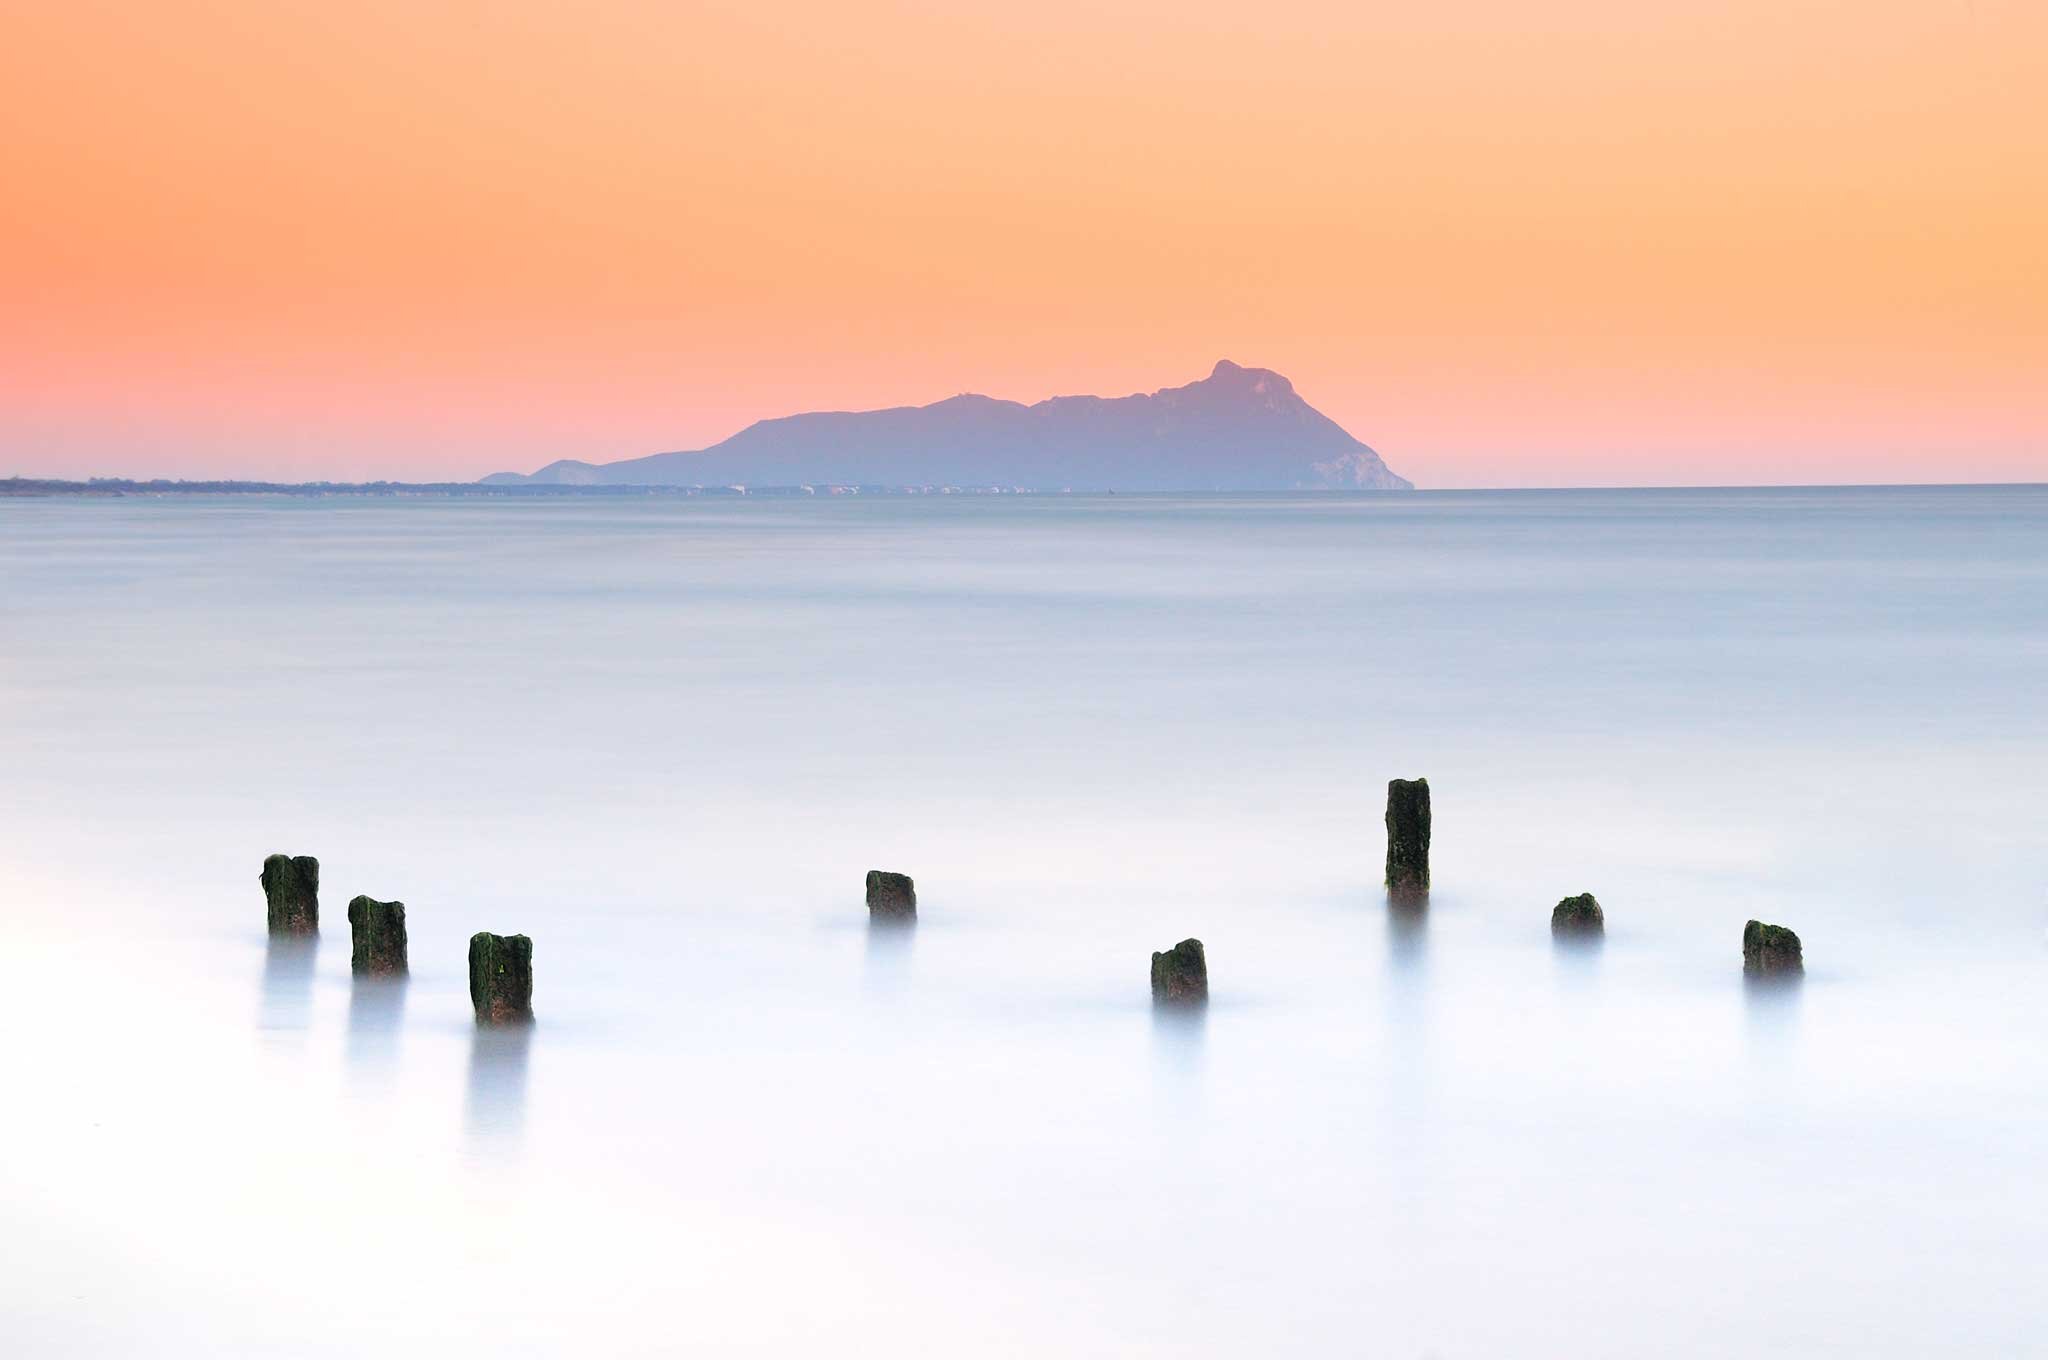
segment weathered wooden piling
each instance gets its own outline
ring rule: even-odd
[[[1576,896],[1562,899],[1554,908],[1551,923],[1553,936],[1558,938],[1596,940],[1604,937],[1604,912],[1593,894],[1583,893]]]
[[[1791,929],[1751,920],[1746,923],[1743,935],[1744,973],[1750,976],[1794,975],[1803,974],[1803,959],[1800,939]]]
[[[1151,989],[1155,1003],[1183,1005],[1205,1003],[1208,998],[1208,983],[1204,945],[1200,940],[1190,938],[1179,943],[1167,951],[1153,953],[1151,957]]]
[[[478,1025],[524,1024],[532,1022],[532,942],[524,935],[503,936],[477,932],[470,941],[468,957],[470,992]]]
[[[914,882],[909,875],[872,869],[866,874],[865,885],[866,899],[872,920],[899,922],[915,921],[917,916]]]
[[[395,901],[385,903],[360,894],[349,902],[348,916],[352,937],[352,972],[359,975],[404,975],[408,973],[408,947],[404,903]]]
[[[274,853],[265,859],[260,877],[266,899],[268,932],[274,935],[312,935],[318,933],[319,860],[310,856],[293,857]]]
[[[1389,896],[1398,902],[1417,903],[1427,897],[1430,885],[1429,851],[1431,834],[1431,813],[1430,794],[1427,779],[1389,781],[1386,815],[1387,843],[1385,885]]]

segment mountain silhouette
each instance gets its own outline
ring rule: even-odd
[[[760,421],[708,449],[656,454],[602,465],[562,459],[528,476],[501,472],[484,482],[610,485],[793,486],[797,485],[1015,487],[1038,490],[1223,491],[1322,489],[1410,490],[1413,485],[1387,468],[1377,453],[1304,401],[1281,374],[1223,361],[1203,381],[1120,398],[1060,396],[1029,405],[968,393],[929,405],[858,412],[816,412]]]

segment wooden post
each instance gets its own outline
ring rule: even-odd
[[[1803,975],[1803,959],[1800,939],[1791,929],[1750,920],[1746,925],[1743,936],[1744,973],[1750,976]]]
[[[1387,844],[1385,885],[1390,898],[1400,903],[1418,903],[1427,897],[1430,885],[1429,853],[1431,834],[1430,790],[1426,779],[1407,780],[1396,779],[1389,781],[1386,815]]]
[[[872,920],[914,922],[917,917],[915,888],[911,876],[880,870],[870,870],[865,879],[866,900]]]
[[[1208,981],[1204,946],[1200,940],[1190,938],[1181,942],[1168,951],[1153,953],[1151,957],[1151,987],[1155,1004],[1191,1005],[1205,1003],[1208,998]]]
[[[470,941],[468,956],[470,991],[478,1025],[524,1024],[532,1022],[532,942],[524,935],[504,936],[478,932]]]
[[[1591,893],[1583,893],[1577,896],[1562,899],[1553,910],[1551,925],[1554,937],[1596,940],[1604,937],[1604,913],[1596,898]]]
[[[349,902],[348,915],[352,936],[352,972],[361,975],[405,975],[408,971],[408,947],[404,904],[400,902],[381,902],[366,896],[357,896]]]
[[[265,859],[260,877],[266,898],[268,931],[273,935],[316,935],[318,931],[318,901],[319,865],[316,858],[308,856],[293,857],[273,853]]]

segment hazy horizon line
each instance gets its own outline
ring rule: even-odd
[[[1349,488],[1130,490],[1110,488],[1079,490],[1007,486],[999,483],[899,483],[820,480],[800,483],[592,484],[529,483],[493,484],[477,479],[426,481],[388,479],[275,481],[266,478],[131,476],[50,477],[16,473],[0,479],[0,488],[25,485],[45,488],[48,494],[129,487],[150,490],[221,487],[249,488],[239,494],[312,489],[340,492],[373,488],[532,497],[601,497],[644,492],[683,496],[704,492],[733,495],[800,491],[821,487],[904,496],[933,494],[1145,498],[1189,496],[1387,496],[1606,491],[1735,491],[2021,489],[2048,487],[2048,478],[2030,481],[1900,481],[1676,483],[1568,483],[1545,485],[1416,486],[1405,491]]]

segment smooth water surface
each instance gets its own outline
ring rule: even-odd
[[[2048,1354],[2038,1283],[2048,1244],[2048,488],[1286,496],[583,501],[160,499],[0,501],[0,1130],[0,1350],[25,1356],[294,1354],[1519,1356]],[[1385,781],[1424,774],[1435,795],[1435,893],[1426,915],[1390,914],[1380,891]],[[483,929],[535,938],[537,1028],[479,1035],[468,1014],[465,940]],[[357,892],[408,903],[414,969],[407,985],[351,985],[345,903]],[[324,933],[315,947],[267,943],[257,871],[268,851],[320,856]],[[1192,934],[1207,942],[1214,1000],[1199,1018],[1153,1015],[1148,954]],[[1791,925],[1807,945],[1803,986],[1746,990],[1738,942],[1749,917]],[[861,877],[876,866],[916,875],[923,919],[911,935],[868,933]],[[1607,909],[1603,949],[1556,951],[1550,906],[1589,889]]]

